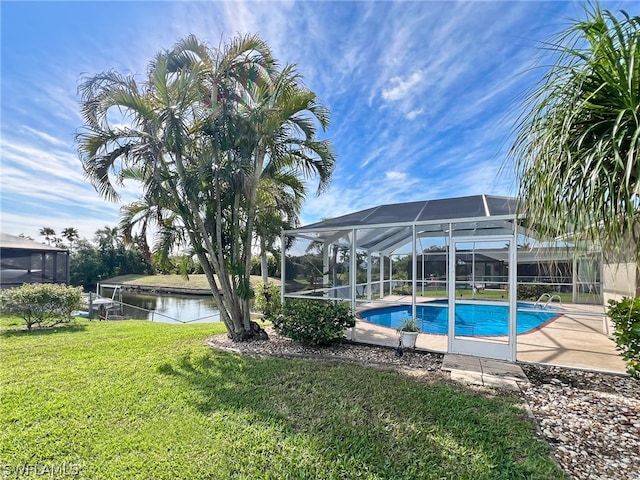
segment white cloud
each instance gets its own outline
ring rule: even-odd
[[[44,132],[35,129],[25,125],[21,125],[21,129],[30,133],[50,144],[56,146],[61,147],[65,147],[69,145],[66,142],[62,141],[55,137]]]
[[[397,181],[401,182],[405,180],[407,178],[407,174],[403,172],[393,171],[388,171],[384,173],[387,180]]]
[[[413,120],[418,117],[418,116],[424,112],[424,109],[420,108],[422,109],[418,109],[412,110],[406,114],[406,118],[409,120]]]
[[[410,95],[420,84],[423,80],[423,73],[420,71],[416,71],[406,78],[396,77],[391,78],[389,82],[393,86],[387,89],[382,89],[382,96],[384,100],[395,101],[403,99]]]

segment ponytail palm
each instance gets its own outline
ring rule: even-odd
[[[148,76],[142,83],[114,72],[103,73],[88,79],[80,85],[85,129],[77,137],[78,147],[85,171],[97,190],[107,198],[118,199],[116,186],[126,180],[137,180],[142,187],[142,199],[123,208],[123,224],[129,228],[136,224],[145,232],[150,219],[160,225],[160,245],[164,251],[186,238],[201,263],[229,334],[236,341],[264,334],[250,320],[249,303],[252,293],[249,281],[252,239],[255,235],[257,191],[263,177],[276,179],[284,167],[302,177],[318,173],[322,185],[326,185],[332,172],[334,160],[330,142],[316,140],[316,122],[323,128],[328,124],[328,113],[312,93],[298,85],[299,78],[291,67],[279,69],[267,45],[256,36],[237,37],[222,49],[214,50],[190,36],[177,43],[172,50],[158,54],[149,65]]]
[[[557,238],[568,231],[578,248],[595,243],[608,252],[629,251],[630,242],[633,256],[640,259],[640,165],[638,161],[640,148],[640,17],[630,17],[623,11],[619,17],[597,8],[587,13],[586,20],[577,22],[546,46],[555,57],[554,64],[528,99],[527,109],[517,126],[517,137],[510,153],[515,162],[519,184],[519,211],[538,233],[547,238]]]

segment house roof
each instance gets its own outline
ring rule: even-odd
[[[67,250],[44,244],[31,240],[17,236],[5,233],[0,233],[0,249],[17,249],[26,250],[53,251],[66,252]]]

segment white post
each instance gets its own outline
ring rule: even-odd
[[[472,277],[471,282],[472,294],[472,298],[475,299],[475,290],[476,292],[475,285],[475,242],[471,245],[473,245],[472,252],[472,270],[471,275]]]
[[[335,289],[331,295],[329,293],[330,291],[328,287],[330,281],[329,270],[330,272],[329,257],[329,249],[330,243],[326,242],[323,245],[323,268],[322,287],[325,292],[324,296],[335,297]]]
[[[417,240],[416,226],[414,223],[412,231],[412,278],[412,317],[413,319],[417,318],[416,297],[417,293]]]
[[[367,292],[367,299],[370,300],[371,298],[371,294],[372,272],[372,266],[371,251],[369,248],[367,251],[367,288],[366,286]]]
[[[449,223],[449,242],[447,259],[448,271],[446,282],[448,290],[448,331],[447,352],[452,353],[454,349],[455,323],[455,295],[456,279],[455,258],[456,250],[454,242],[453,244],[452,225]]]
[[[380,266],[380,281],[379,279],[380,287],[380,299],[384,298],[384,270],[385,272],[384,263],[384,255],[381,251],[380,254],[379,260]]]
[[[578,262],[574,253],[572,261],[572,303],[578,303],[578,276],[577,274]]]
[[[516,243],[517,234],[515,221],[514,224],[514,232],[512,238],[509,242],[509,330],[509,360],[515,363],[517,356],[517,331],[516,329],[517,321],[517,247]]]
[[[285,280],[286,276],[285,267],[286,263],[285,258],[285,236],[282,232],[280,238],[281,240],[281,296],[281,304],[285,303],[284,302],[285,288]]]
[[[357,266],[356,243],[356,230],[352,228],[351,235],[351,244],[350,249],[351,253],[350,264],[351,297],[351,310],[354,315],[356,311],[357,281]],[[354,341],[356,340],[356,327],[354,326],[351,330],[351,340]]]

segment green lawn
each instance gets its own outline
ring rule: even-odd
[[[123,275],[103,280],[101,283],[108,284],[117,284],[134,285],[149,286],[170,288],[173,287],[180,288],[203,289],[208,290],[210,289],[207,278],[204,274],[191,274],[186,278],[180,275],[175,274],[169,275],[144,275],[131,274],[127,275]],[[253,286],[262,283],[262,276],[251,275],[250,280]],[[273,278],[269,278],[269,282],[280,285],[280,279]]]
[[[22,332],[6,317],[1,322],[1,353],[0,460],[7,478],[42,478],[42,471],[53,472],[48,478],[129,479],[286,479],[290,478],[449,479],[562,479],[562,474],[548,456],[548,447],[535,438],[533,426],[517,398],[503,394],[481,393],[446,384],[421,382],[400,373],[351,364],[304,360],[254,359],[203,347],[203,338],[222,329],[211,324],[175,325],[137,321],[80,323],[47,331]],[[17,475],[19,469],[32,475]]]

